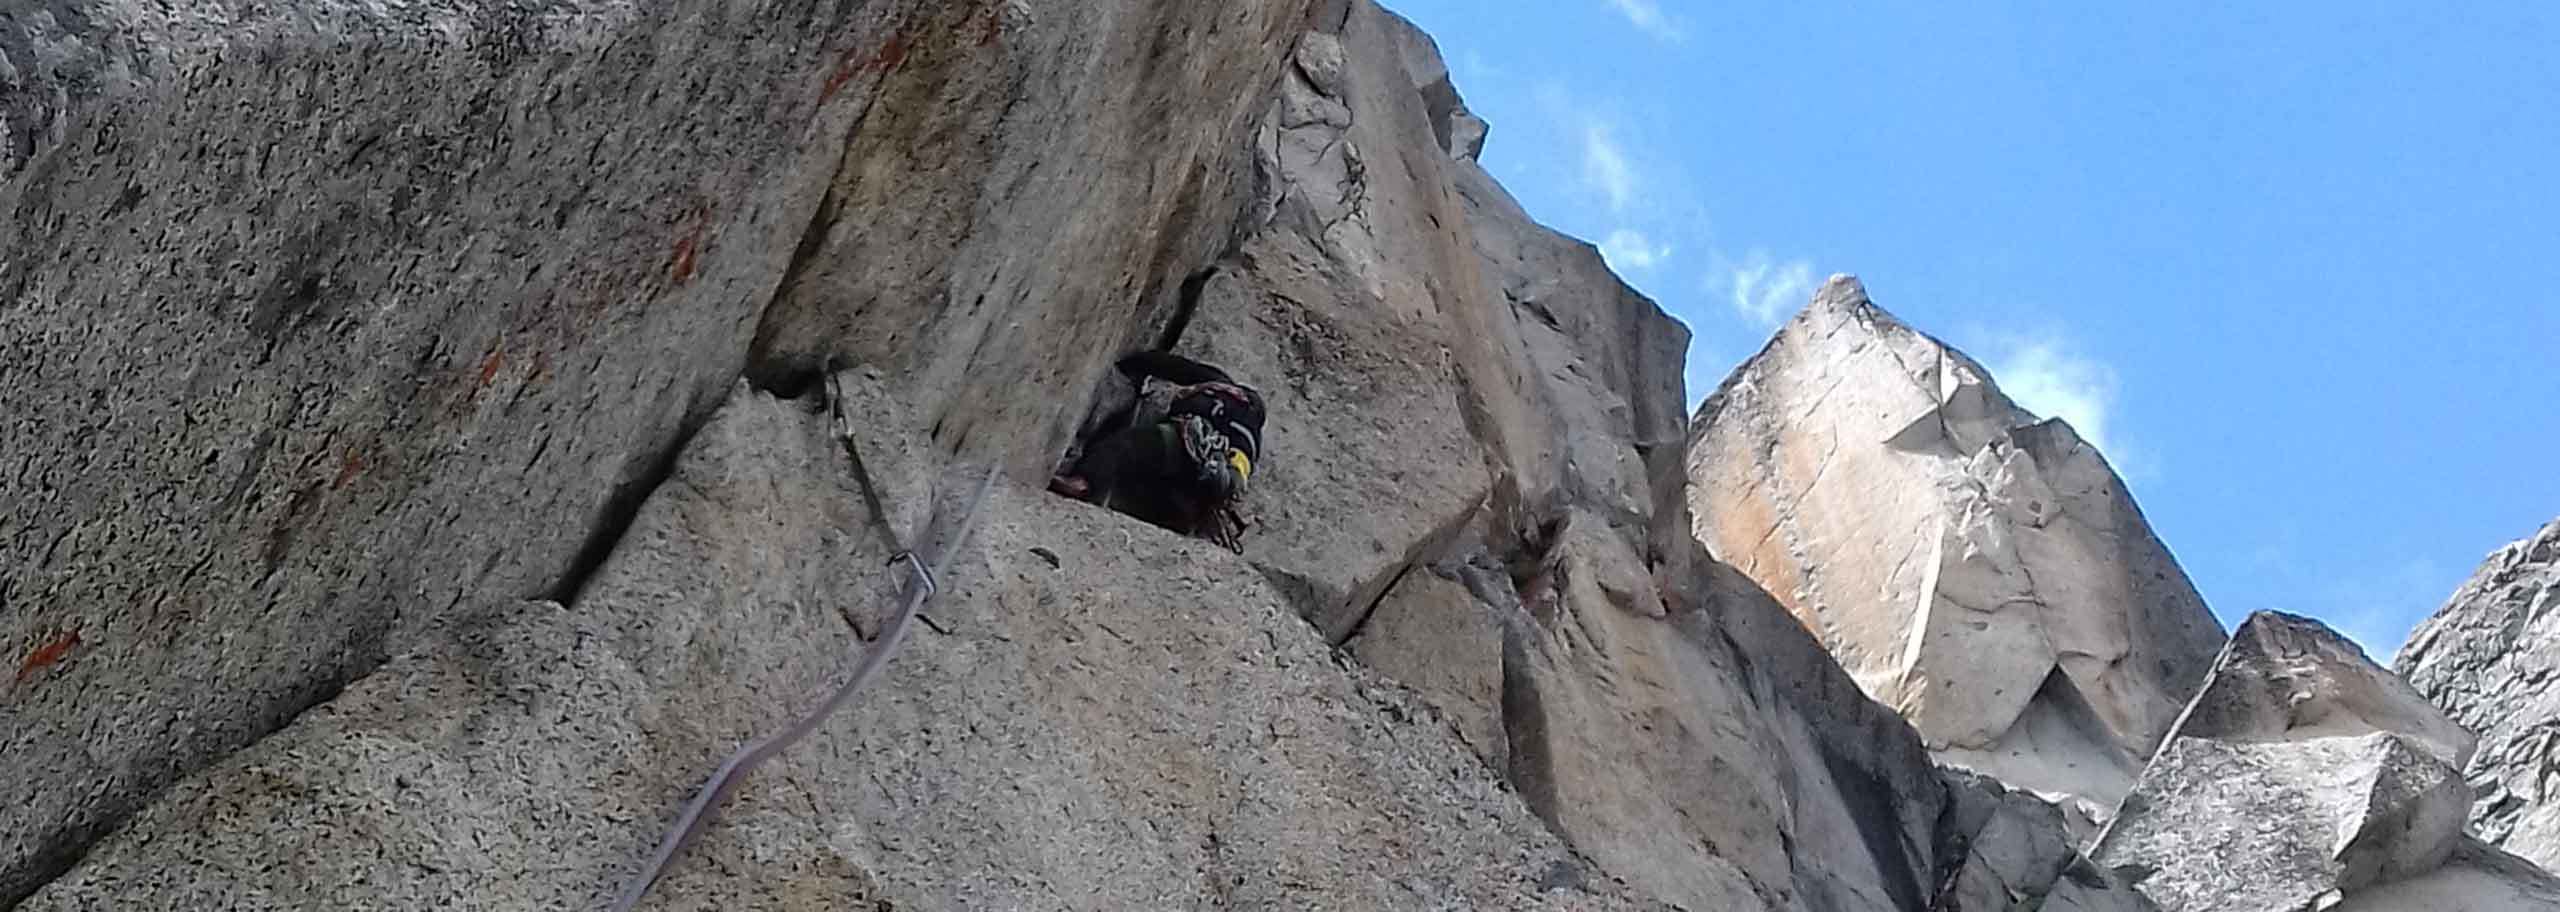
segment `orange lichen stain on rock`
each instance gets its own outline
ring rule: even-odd
[[[854,51],[848,50],[843,54],[822,85],[819,103],[822,106],[829,102],[858,71],[854,57]]]
[[[1001,5],[990,4],[986,12],[986,21],[977,45],[984,47],[994,44],[1002,38],[1003,10]]]
[[[34,649],[23,662],[16,676],[16,681],[22,685],[47,668],[59,664],[82,642],[77,631],[69,631],[58,635]]]
[[[818,101],[821,106],[829,102],[857,75],[867,72],[883,72],[893,69],[904,62],[908,52],[903,34],[893,34],[885,42],[866,57],[862,55],[859,48],[849,49],[842,54],[823,82]]]
[[[350,448],[345,454],[340,468],[332,484],[332,489],[342,489],[361,474],[367,465],[360,451]]]
[[[884,72],[895,68],[905,61],[908,51],[903,34],[892,34],[866,65],[866,69],[874,71]]]
[[[673,283],[680,286],[688,283],[695,273],[699,249],[704,231],[703,223],[698,219],[692,229],[675,244],[670,270]]]

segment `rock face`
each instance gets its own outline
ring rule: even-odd
[[[1428,36],[1367,0],[818,3],[798,0],[159,4],[70,0],[0,13],[0,411],[0,639],[19,664],[1,699],[0,907],[101,908],[601,908],[726,753],[804,707],[882,627],[898,544],[953,542],[967,479],[1002,471],[914,641],[859,701],[748,779],[652,894],[647,908],[1330,908],[1979,912],[2146,909],[2124,877],[2073,848],[2089,813],[2038,796],[2119,792],[2195,683],[2219,636],[2103,461],[2062,427],[2018,414],[1969,361],[1894,323],[1842,282],[1714,398],[1694,436],[1682,411],[1685,328],[1610,274],[1595,248],[1539,226],[1473,161],[1485,139]],[[2284,753],[2311,734],[2336,756],[2307,787],[2319,820],[2379,821],[2308,877],[2362,883],[2349,903],[2529,902],[2545,894],[2528,865],[2458,838],[2460,731],[2425,721],[2411,693],[2315,648],[2313,667],[2231,665],[2187,743]],[[1096,412],[1112,361],[1143,347],[1204,357],[1264,391],[1272,413],[1241,556],[1035,489]],[[839,390],[862,473],[832,436],[820,390]],[[2210,789],[2163,766],[2156,808]]]
[[[1876,308],[1854,279],[1827,282],[1808,307],[1701,405],[1686,458],[1696,535],[1714,555],[1763,585],[1827,646],[1870,695],[1902,712],[1939,758],[2041,793],[2073,796],[2084,819],[2114,805],[2196,685],[2221,638],[2220,629],[2103,458],[2060,420],[2039,421],[2006,399],[1982,366]]]
[[[1334,657],[1260,573],[1221,551],[1028,490],[998,491],[930,614],[930,626],[863,703],[750,780],[722,821],[657,888],[652,908],[1642,908],[1611,893],[1404,691]],[[550,603],[509,603],[459,615],[436,637],[275,735],[180,786],[24,906],[31,910],[207,906],[502,909],[602,907],[705,772],[735,743],[774,724],[823,683],[892,578],[822,411],[742,388],[693,442],[574,609]],[[884,436],[864,441],[867,466],[898,490],[931,486],[931,464]],[[916,541],[946,533],[963,504],[925,496]]]
[[[2560,669],[2560,520],[2492,554],[2437,614],[2416,628],[2395,663],[2420,692],[2457,722],[2479,733],[2479,748],[2466,772],[2478,799],[2471,816],[2485,842],[2547,867],[2560,866],[2560,787],[2551,777],[2560,767],[2560,689],[2551,683]]]
[[[2074,853],[2056,815],[1975,793],[1944,778],[1899,718],[1866,698],[1760,588],[1705,556],[1689,535],[1680,463],[1685,329],[1609,273],[1595,248],[1536,225],[1475,163],[1463,112],[1428,37],[1368,4],[1352,4],[1338,35],[1321,29],[1302,45],[1263,129],[1258,204],[1237,253],[1213,267],[1178,347],[1265,381],[1275,416],[1269,485],[1258,484],[1248,555],[1299,595],[1311,621],[1360,661],[1414,687],[1557,834],[1639,895],[1696,909],[1994,909],[2084,890],[2095,908],[2130,897]]]
[[[2470,840],[2464,826],[2470,796],[2460,772],[2474,741],[2390,672],[2369,661],[2351,642],[2309,619],[2261,612],[2244,623],[2216,661],[2212,674],[2091,852],[2164,910],[2325,908],[2342,900],[2361,908],[2548,909],[2560,903],[2560,881]],[[2434,897],[2425,905],[2396,904],[2413,897]]]
[[[1038,474],[1082,404],[1022,390],[1090,386],[1114,356],[1170,321],[1181,279],[1218,252],[1248,161],[1248,128],[1307,23],[1309,0],[839,3],[802,0],[291,2],[68,0],[0,5],[0,482],[0,641],[31,669],[0,697],[0,902],[23,894],[159,788],[263,735],[414,644],[454,612],[531,597],[570,602],[679,447],[744,371],[778,386],[802,382],[820,349],[878,368],[935,447]]]

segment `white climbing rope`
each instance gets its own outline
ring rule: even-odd
[[[901,554],[911,573],[900,610],[892,616],[863,654],[848,680],[816,707],[778,731],[751,742],[727,758],[683,811],[646,864],[629,882],[611,908],[615,912],[631,912],[655,882],[667,871],[676,855],[705,829],[723,802],[754,768],[814,732],[825,720],[854,697],[884,667],[901,647],[924,602],[937,592],[936,572],[949,570],[947,561],[965,547],[999,471],[991,467],[973,495],[958,531],[931,563],[909,551]]]

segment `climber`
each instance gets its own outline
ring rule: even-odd
[[[1100,504],[1184,534],[1204,537],[1232,550],[1240,550],[1241,519],[1233,512],[1260,458],[1265,409],[1260,395],[1218,368],[1166,352],[1147,351],[1124,357],[1115,367],[1140,388],[1140,400],[1122,427],[1097,435],[1068,472],[1053,478],[1050,488],[1056,493]],[[1149,392],[1150,378],[1172,385]]]

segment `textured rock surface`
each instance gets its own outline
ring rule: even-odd
[[[1403,23],[1373,3],[1353,3],[1339,24],[1325,23],[1299,47],[1256,134],[1257,197],[1238,249],[1197,279],[1197,295],[1178,349],[1223,367],[1261,389],[1276,420],[1267,425],[1266,463],[1256,477],[1248,555],[1298,592],[1310,619],[1336,641],[1349,635],[1398,575],[1455,536],[1489,495],[1491,481],[1482,447],[1463,416],[1464,383],[1453,351],[1461,324],[1449,315],[1486,306],[1465,256],[1462,222],[1422,96],[1404,69]]]
[[[1821,640],[1869,693],[1902,712],[1941,758],[2034,791],[2078,796],[2081,813],[2101,811],[2120,796],[2198,681],[2221,636],[2218,626],[2103,458],[2059,420],[2040,422],[2004,397],[1980,365],[1874,307],[1855,280],[1839,276],[1701,406],[1686,457],[1696,535],[1715,556],[1760,582]]]
[[[2078,853],[2069,842],[2070,828],[2061,808],[2033,795],[2008,789],[1989,777],[1957,772],[1950,776],[1955,791],[1942,821],[1942,829],[1968,835],[1955,845],[1963,854],[1948,865],[1952,872],[1943,877],[1931,908],[1941,910],[2002,910],[2026,907],[2068,912],[2142,912],[2150,907],[2131,889]]]
[[[2467,771],[2478,796],[2472,818],[2485,842],[2548,867],[2560,866],[2560,686],[2554,683],[2560,676],[2560,520],[2492,554],[2438,613],[2415,629],[2395,662],[2399,670],[2418,689],[2455,720],[2479,734],[2479,746]]]
[[[1610,273],[1595,248],[1538,226],[1473,160],[1485,139],[1428,36],[1367,0],[968,2],[761,0],[166,4],[65,0],[0,15],[0,412],[0,499],[33,506],[0,517],[0,642],[19,656],[0,709],[0,896],[29,908],[598,907],[722,756],[817,694],[883,619],[890,549],[808,389],[833,359],[893,538],[947,537],[967,465],[1036,479],[1068,445],[1118,354],[1158,346],[1217,361],[1267,392],[1273,417],[1243,558],[1075,503],[1001,485],[913,643],[863,700],[749,781],[653,896],[661,908],[1683,908],[1827,912],[2146,908],[2122,878],[2072,849],[2087,814],[2037,797],[2123,788],[2219,637],[2105,463],[2062,426],[2019,414],[1974,366],[1836,285],[1713,400],[1694,438],[1682,411],[1685,329]],[[2523,863],[2458,838],[2460,737],[2351,655],[2270,636],[2250,648],[2310,663],[2234,669],[2177,758],[2276,757],[2208,779],[2162,770],[2161,804],[2204,803],[2224,784],[2320,796],[2305,819],[2357,823],[2325,877],[2362,884],[2347,902],[2510,908],[2549,895]]]
[[[2217,659],[2210,678],[2090,853],[2165,910],[2323,908],[2343,898],[2375,908],[2549,909],[2534,897],[2560,896],[2560,880],[2471,843],[2463,829],[2471,798],[2458,766],[2470,751],[2470,739],[2344,638],[2308,619],[2262,612],[2246,621]],[[2446,906],[2394,906],[2376,897],[2468,897]]]
[[[1284,396],[1335,435],[1384,418],[1396,446],[1333,448],[1310,457],[1327,484],[1345,484],[1344,472],[1412,480],[1447,470],[1441,442],[1462,433],[1493,474],[1488,506],[1442,547],[1438,529],[1395,578],[1383,597],[1332,625],[1354,657],[1416,688],[1561,836],[1639,893],[1694,909],[1998,909],[2048,896],[2067,867],[2089,875],[2051,812],[1949,818],[1950,787],[1897,716],[1866,698],[1760,588],[1703,556],[1689,537],[1679,472],[1686,331],[1609,272],[1595,248],[1538,226],[1476,165],[1437,54],[1416,30],[1355,5],[1342,38],[1341,109],[1317,103],[1319,87],[1336,84],[1329,42],[1312,43],[1284,91],[1283,138],[1316,162],[1367,154],[1365,170],[1305,165],[1281,147],[1276,216],[1232,267],[1211,278],[1182,344],[1211,357],[1266,365],[1284,376],[1400,377],[1348,358],[1312,358],[1334,334],[1358,340],[1399,315],[1402,336],[1443,347],[1450,375],[1404,375],[1467,410],[1463,429],[1412,414],[1394,391]],[[1336,222],[1441,232],[1468,254],[1453,263],[1441,241],[1402,251],[1340,226]],[[2129,897],[2103,876],[2090,876],[2095,902]],[[1974,857],[1982,871],[1960,886],[1946,882]],[[1237,329],[1231,313],[1261,316],[1261,333]],[[1397,312],[1395,301],[1436,301],[1431,311]],[[1341,509],[1297,508],[1341,526]],[[1253,550],[1257,560],[1288,567],[1273,551]],[[1410,343],[1389,364],[1418,360]],[[1304,499],[1262,488],[1256,498]],[[1352,529],[1379,527],[1355,511]],[[1990,832],[1984,856],[1966,848]]]
[[[2180,737],[2238,743],[2296,741],[2384,732],[2397,733],[2444,764],[2459,770],[2472,755],[2477,739],[2438,710],[2398,675],[2374,663],[2359,647],[2313,619],[2263,611],[2250,619],[2219,655],[2209,680],[2179,720]]]
[[[767,380],[795,378],[818,342],[880,368],[939,450],[1001,456],[1029,477],[1063,441],[1079,402],[1018,394],[1039,384],[1089,386],[1119,349],[1169,319],[1175,283],[1215,253],[1250,122],[1306,21],[1307,0],[825,3],[816,0],[284,3],[71,0],[0,6],[0,463],[0,640],[43,669],[0,696],[0,901],[19,895],[160,786],[282,724],[466,606],[570,596],[682,439],[752,361]]]
[[[866,699],[754,778],[658,891],[651,908],[1458,908],[1637,908],[1611,896],[1454,737],[1399,688],[1338,661],[1261,576],[1239,559],[1101,511],[1027,492],[999,490],[932,623]],[[849,469],[810,408],[743,390],[694,442],[575,609],[525,602],[457,616],[439,636],[253,748],[182,784],[25,908],[191,907],[594,908],[602,903],[719,756],[817,691],[855,634],[846,612],[881,595],[880,543],[867,539]],[[870,466],[901,489],[920,485],[926,464],[874,438]],[[946,501],[931,526],[947,529],[960,505]]]

